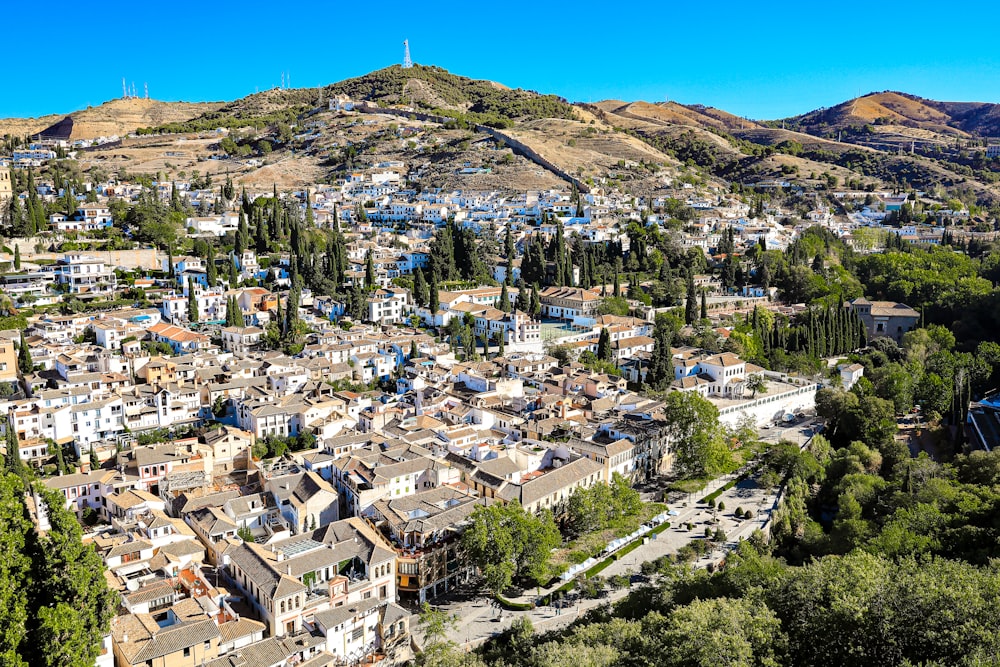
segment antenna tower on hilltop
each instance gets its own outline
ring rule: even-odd
[[[149,99],[148,87],[148,83],[144,83],[144,93],[145,99]]]
[[[408,40],[404,40],[404,56],[402,66],[405,69],[412,68],[413,64],[411,59],[409,47]]]
[[[125,77],[122,77],[123,96],[123,100],[128,98],[128,94]]]

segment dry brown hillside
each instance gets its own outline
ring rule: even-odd
[[[942,103],[896,92],[889,91],[862,96],[829,108],[816,110],[789,120],[794,125],[798,125],[810,132],[825,131],[869,124],[891,124],[923,129],[952,136],[969,136],[965,130],[976,131],[974,124],[962,122],[957,113],[949,113],[948,103]],[[983,106],[994,105],[961,105],[960,110],[967,114]]]
[[[65,116],[49,115],[34,119],[0,119],[0,134],[23,135],[39,134],[75,140],[115,135],[122,136],[141,127],[156,126],[166,123],[186,121],[221,107],[221,103],[166,102],[143,99],[114,99],[97,106],[78,111]]]
[[[687,106],[675,102],[651,103],[641,101],[630,103],[611,101],[604,101],[594,105],[605,112],[627,118],[659,124],[667,123],[685,125],[708,129],[728,131],[760,127],[756,123],[715,108],[698,105]]]

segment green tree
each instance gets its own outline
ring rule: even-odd
[[[785,640],[780,621],[771,609],[762,603],[746,599],[717,598],[708,600],[695,600],[688,604],[677,608],[668,616],[657,634],[662,634],[662,644],[671,648],[662,654],[664,665],[680,667],[729,667],[776,666]]]
[[[30,349],[25,338],[24,329],[20,333],[20,338],[18,348],[18,370],[23,374],[31,373],[33,369],[33,361],[31,356]]]
[[[218,282],[217,268],[215,260],[214,250],[213,246],[209,243],[206,261],[206,278],[209,288],[215,287]]]
[[[0,534],[0,621],[0,662],[5,665],[19,666],[28,664],[24,659],[27,655],[20,652],[27,640],[26,628],[29,618],[29,593],[33,585],[32,568],[32,554],[28,551],[29,536],[33,536],[34,529],[24,505],[25,488],[21,478],[0,471],[0,521],[4,527]]]
[[[745,388],[752,392],[752,398],[755,398],[758,392],[766,393],[767,389],[767,382],[762,373],[754,373],[746,376]]]
[[[102,560],[91,546],[83,544],[81,527],[75,516],[66,508],[64,496],[37,483],[33,490],[45,506],[51,528],[48,532],[35,538],[32,551],[33,573],[29,604],[38,608],[28,619],[28,635],[35,655],[43,656],[42,665],[82,665],[94,663],[100,650],[100,642],[109,630],[110,621],[118,606],[118,594],[109,588],[104,577]]]
[[[625,298],[618,296],[604,297],[597,306],[597,314],[608,314],[618,316],[627,316],[630,311],[629,305]]]
[[[687,289],[685,301],[685,320],[688,325],[695,322],[697,318],[697,296],[694,283],[693,276],[689,275],[687,281]]]
[[[426,307],[429,302],[429,295],[428,286],[423,273],[422,269],[418,267],[414,272],[414,282],[413,295],[415,303],[420,307]]]
[[[366,254],[365,261],[365,289],[372,290],[376,285],[376,276],[372,252],[369,248]]]
[[[284,334],[293,340],[297,336],[299,317],[300,287],[294,283],[288,293],[286,309],[285,313],[286,317],[284,324]]]
[[[515,575],[540,583],[546,579],[549,552],[562,542],[551,512],[544,511],[538,516],[527,513],[516,501],[508,504],[497,503],[476,509],[471,516],[469,525],[463,534],[462,544],[471,561],[479,568],[489,589],[498,594],[511,584]]]
[[[718,419],[718,410],[711,402],[695,392],[687,391],[674,391],[667,394],[664,400],[664,415],[667,425],[667,429],[675,454],[675,468],[683,475],[692,477],[728,471],[732,465],[732,457],[722,437],[722,432]]]
[[[13,266],[16,271],[20,271],[21,267],[21,255],[20,251],[19,244],[15,244]]]
[[[191,323],[195,323],[199,321],[199,315],[197,298],[196,296],[193,278],[189,277],[188,280],[188,300],[187,309],[188,321]]]
[[[440,309],[439,293],[438,289],[437,276],[432,270],[428,288],[428,309],[431,315],[431,325],[434,326],[434,318]]]
[[[654,347],[647,369],[645,383],[656,390],[666,390],[675,379],[673,363],[673,353],[671,347],[674,331],[674,322],[667,314],[661,313],[656,316],[653,335]]]
[[[512,308],[506,282],[504,282],[501,288],[501,292],[498,309],[508,314]]]
[[[610,361],[612,358],[612,350],[610,337],[610,333],[606,327],[602,327],[598,341],[597,352],[597,358],[602,361]]]

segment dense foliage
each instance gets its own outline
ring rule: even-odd
[[[109,624],[117,606],[117,594],[109,589],[103,575],[103,564],[93,548],[81,542],[81,528],[75,516],[66,508],[63,496],[38,484],[31,487],[40,505],[39,509],[47,513],[51,528],[43,533],[36,531],[28,513],[26,492],[30,489],[20,476],[6,472],[0,478],[0,519],[4,527],[0,534],[0,660],[5,665],[37,665],[71,667],[94,664],[100,650],[101,639],[109,632]]]
[[[326,89],[328,96],[345,95],[356,100],[387,103],[411,103],[444,115],[458,111],[471,121],[496,126],[507,126],[510,119],[561,118],[575,118],[574,108],[561,98],[551,95],[543,95],[519,89],[511,89],[488,82],[454,75],[439,67],[416,65],[409,69],[393,66],[335,84]]]

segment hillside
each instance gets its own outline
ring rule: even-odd
[[[1000,133],[1000,105],[987,103],[941,102],[893,91],[867,94],[832,107],[816,110],[784,120],[787,126],[798,128],[810,133],[827,133],[854,127],[869,125],[895,125],[922,129],[955,137],[982,136],[995,136]]]
[[[346,80],[325,88],[326,94],[333,96],[343,95],[357,101],[364,101],[387,105],[405,105],[420,109],[456,112],[469,115],[471,120],[487,124],[499,119],[514,120],[549,118],[575,118],[574,108],[563,99],[553,95],[544,95],[531,91],[509,88],[501,84],[454,75],[439,67],[416,65],[408,69],[395,65],[359,77]]]
[[[73,140],[115,135],[123,136],[142,127],[185,121],[221,107],[221,103],[166,102],[144,99],[113,99],[95,107],[90,107],[67,115],[55,114],[32,119],[0,119],[0,135],[8,134],[18,136],[39,134],[43,136]]]
[[[620,116],[659,124],[664,123],[687,125],[713,130],[730,131],[760,127],[757,123],[739,117],[721,110],[700,105],[683,105],[675,102],[653,103],[638,101],[615,106],[617,102],[602,102],[595,105],[606,112]]]
[[[605,183],[637,193],[653,193],[681,178],[713,186],[778,179],[821,188],[836,182],[857,186],[940,188],[961,189],[986,205],[1000,201],[1000,165],[983,160],[979,137],[1000,134],[1000,104],[933,101],[897,92],[875,93],[781,121],[753,121],[706,105],[614,100],[572,105],[562,98],[455,75],[439,67],[417,65],[411,68],[392,66],[320,88],[270,89],[223,104],[164,103],[146,100],[117,100],[69,115],[0,121],[0,133],[44,132],[74,139],[130,132],[160,137],[152,143],[133,140],[87,159],[91,165],[106,168],[132,167],[143,172],[194,170],[232,173],[249,182],[274,180],[296,185],[331,178],[352,162],[345,145],[383,159],[400,159],[423,168],[436,184],[508,188],[545,187],[569,173],[590,184]],[[383,108],[394,107],[395,116],[379,117],[374,133],[353,131],[354,115],[326,111],[327,100],[344,98]],[[220,150],[216,134],[199,134],[227,127],[243,151],[238,158],[257,154],[257,141],[267,139],[275,153],[262,168],[260,161],[233,159],[203,164]],[[480,142],[481,135],[470,132],[472,123],[500,128],[550,166],[513,159],[493,141]],[[420,124],[418,133],[405,140],[391,135],[402,119],[412,126],[417,111],[450,118],[455,122]],[[198,144],[174,145],[168,135],[187,135]],[[290,140],[291,126],[308,129],[301,139]],[[468,162],[478,168],[475,177],[459,173]]]

